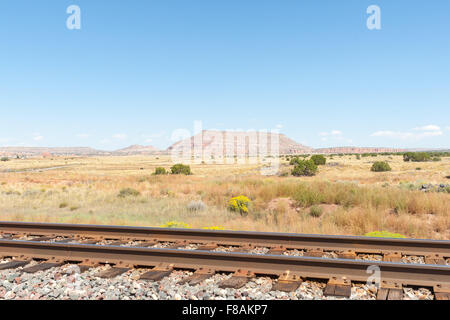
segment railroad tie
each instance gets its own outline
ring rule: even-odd
[[[59,259],[49,259],[49,260],[42,262],[33,266],[27,267],[22,270],[23,272],[28,273],[35,273],[39,271],[44,271],[50,269],[54,267],[58,267],[64,264],[64,261]]]
[[[140,276],[140,280],[154,281],[158,281],[170,275],[173,271],[173,264],[160,264],[152,269],[152,270],[145,273]]]
[[[433,290],[435,295],[435,299],[438,300],[450,300],[450,285],[445,285],[439,284],[435,286],[434,285]]]
[[[211,251],[217,248],[218,247],[217,243],[215,243],[211,242],[213,243],[208,243],[198,246],[197,250]]]
[[[80,241],[80,244],[95,244],[101,241],[101,239],[86,239],[88,240],[84,240]]]
[[[178,282],[179,285],[183,285],[183,284],[187,283],[190,285],[196,285],[200,283],[209,278],[215,274],[215,271],[211,269],[201,268],[197,270],[196,270],[194,274]]]
[[[40,236],[42,237],[37,237],[30,240],[28,241],[36,241],[38,242],[51,240],[55,238],[55,236]]]
[[[287,271],[281,275],[278,279],[276,283],[272,286],[272,290],[276,291],[291,292],[296,291],[303,281],[301,277],[295,274],[293,274],[289,271]]]
[[[226,280],[222,281],[219,285],[220,288],[233,288],[238,289],[244,286],[251,278],[255,276],[254,272],[239,269],[234,273],[232,277]]]
[[[240,246],[233,248],[233,250],[231,251],[235,252],[244,253],[248,253],[255,249],[255,246],[251,244],[247,244],[245,245]]]
[[[425,256],[425,263],[428,264],[440,264],[445,265],[446,263],[444,257],[438,254],[434,254],[436,255],[429,255]]]
[[[377,296],[377,300],[402,300],[403,295],[403,291],[402,286],[400,283],[392,282],[382,281],[381,286],[378,291]]]
[[[356,259],[356,252],[352,250],[346,250],[348,251],[339,252],[338,254],[338,258],[345,259]]]
[[[143,247],[141,248],[149,247],[153,246],[159,243],[158,240],[154,239],[154,240],[149,241],[145,241],[141,243],[140,243],[134,247]]]
[[[0,270],[4,270],[13,269],[17,268],[22,267],[30,263],[31,259],[29,260],[25,260],[19,259],[17,260],[13,260],[9,262],[0,264]]]
[[[76,265],[80,268],[80,272],[82,273],[85,272],[90,269],[93,268],[98,267],[100,264],[96,262],[92,261],[88,259],[85,259],[85,260],[78,264]]]
[[[126,244],[130,241],[128,240],[118,240],[116,241],[115,241],[109,244],[111,246],[119,246],[125,244]]]
[[[67,238],[60,240],[54,242],[57,243],[66,243],[71,242],[75,240],[74,238]]]
[[[280,255],[284,253],[287,249],[286,247],[282,246],[275,246],[277,247],[273,247],[269,249],[268,254],[276,255]]]
[[[324,252],[322,248],[317,248],[315,249],[309,249],[304,252],[304,256],[307,257],[322,257],[324,254]]]
[[[116,264],[112,267],[106,270],[100,272],[95,276],[102,278],[113,278],[122,274],[128,271],[133,268],[133,265],[121,263],[117,263],[119,264]]]
[[[402,255],[400,252],[396,252],[396,251],[394,252],[383,252],[383,261],[388,262],[401,262],[402,260]]]
[[[340,278],[336,277],[332,277],[328,282],[326,287],[324,290],[323,294],[326,296],[330,296],[345,297],[349,298],[351,295],[351,281],[350,281],[345,277]]]
[[[181,241],[178,241],[174,243],[169,245],[167,248],[170,249],[176,249],[187,246],[189,243],[185,240]]]

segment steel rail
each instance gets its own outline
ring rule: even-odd
[[[219,245],[232,245],[239,246],[245,244],[270,247],[282,246],[288,249],[315,249],[319,248],[340,251],[352,250],[358,253],[381,253],[399,252],[406,255],[424,255],[437,254],[445,258],[450,257],[450,241],[446,240],[380,238],[353,236],[341,236],[261,232],[229,231],[163,228],[93,225],[41,223],[13,222],[0,222],[0,233],[19,233],[39,235],[84,236],[118,239],[129,238],[143,240],[156,239],[169,242],[184,241],[203,243],[215,243]]]
[[[450,285],[450,266],[410,264],[340,259],[330,259],[307,257],[297,257],[274,255],[262,255],[238,253],[229,253],[191,250],[142,248],[113,246],[70,244],[46,243],[32,241],[12,240],[0,240],[0,256],[20,256],[37,259],[58,259],[62,261],[81,262],[88,260],[98,262],[117,264],[128,264],[135,267],[144,266],[156,266],[162,263],[170,265],[174,268],[195,270],[202,267],[212,269],[218,272],[236,272],[240,270],[248,270],[261,275],[280,275],[288,271],[292,274],[307,278],[329,279],[333,277],[345,277],[351,281],[366,282],[371,273],[367,273],[370,267],[376,266],[380,269],[382,281],[394,282],[406,285],[431,287],[439,285],[444,286]]]

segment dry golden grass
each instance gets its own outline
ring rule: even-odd
[[[222,226],[228,229],[333,234],[349,234],[358,235],[377,230],[384,230],[418,238],[450,239],[450,195],[446,193],[426,193],[400,188],[399,183],[450,183],[445,177],[450,175],[450,158],[443,158],[441,162],[411,163],[403,162],[401,156],[387,156],[369,157],[358,160],[353,156],[328,158],[327,163],[334,162],[334,166],[321,166],[318,176],[297,178],[293,177],[260,176],[258,165],[204,164],[192,165],[193,176],[153,176],[154,168],[161,166],[169,169],[172,164],[169,157],[130,156],[122,157],[65,158],[14,160],[0,163],[0,220],[82,223],[151,226],[158,226],[172,220],[182,221],[196,228],[214,226]],[[243,217],[226,209],[227,201],[236,195],[245,195],[253,201],[249,216]],[[387,160],[392,168],[392,172],[380,173],[371,172],[370,167],[375,160]],[[207,206],[206,210],[197,212],[188,210],[187,205],[194,200],[202,200]],[[123,188],[133,188],[141,193],[137,196],[117,197]],[[323,213],[319,218],[309,214],[313,205],[323,206]],[[281,170],[289,170],[287,162],[283,161]],[[60,167],[46,171],[32,170],[54,167]]]

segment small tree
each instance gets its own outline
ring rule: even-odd
[[[322,155],[313,155],[310,160],[311,160],[317,165],[325,165],[326,163],[326,158]]]
[[[392,170],[388,163],[383,161],[376,161],[372,166],[371,171],[376,172],[383,172],[390,171]]]
[[[180,174],[189,175],[193,174],[191,172],[190,166],[181,164],[177,164],[171,167],[171,173],[174,174]]]
[[[317,166],[312,160],[302,160],[304,161],[299,161],[292,171],[293,172],[291,172],[293,176],[314,176],[317,172],[318,167]]]
[[[290,159],[290,165],[295,165],[299,163],[301,161],[299,157],[297,156]]]
[[[167,174],[167,172],[165,168],[161,167],[157,167],[155,170],[154,175],[163,175]]]

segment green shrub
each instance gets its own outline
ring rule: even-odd
[[[361,158],[360,154],[356,154],[356,159],[358,160],[362,159]]]
[[[193,174],[191,172],[190,166],[181,164],[177,164],[171,167],[171,173],[174,174],[180,174],[189,175]]]
[[[318,167],[317,166],[312,160],[300,160],[295,166],[291,173],[292,173],[293,176],[314,176],[317,172]]]
[[[60,202],[59,208],[63,209],[61,208],[65,208],[69,205],[65,202],[61,203]]]
[[[322,215],[323,211],[324,210],[320,207],[316,205],[315,205],[310,208],[309,215],[313,217],[320,217]]]
[[[140,194],[140,192],[134,189],[130,188],[125,188],[119,191],[118,197],[124,198],[128,196],[139,196]]]
[[[242,215],[247,215],[249,211],[249,206],[251,205],[251,201],[247,197],[240,195],[242,196],[235,197],[230,199],[228,203],[228,209],[235,212],[239,212]]]
[[[5,162],[11,160],[7,157],[2,157],[0,160],[0,161]]]
[[[154,170],[156,171],[152,174],[157,175],[163,175],[167,174],[167,172],[165,168],[161,167],[158,167]]]
[[[326,158],[322,155],[313,155],[310,160],[311,160],[317,165],[325,165],[326,163]]]
[[[297,156],[292,158],[291,157],[290,164],[291,165],[295,165],[299,163],[301,161],[299,157]]]
[[[392,170],[388,163],[383,161],[376,161],[372,166],[371,171],[376,172],[383,172],[390,171]]]
[[[374,231],[372,232],[367,233],[363,236],[371,237],[375,237],[390,238],[406,238],[404,235],[396,233],[393,233],[385,231]]]
[[[437,162],[441,161],[441,158],[439,157],[434,157],[433,159],[432,157],[432,161]]]
[[[429,161],[431,160],[431,156],[429,153],[423,152],[408,152],[403,154],[403,160],[406,162],[412,161],[413,162],[424,162]]]

